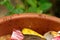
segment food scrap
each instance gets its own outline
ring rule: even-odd
[[[23,31],[17,30],[16,29],[12,31],[12,36],[11,34],[5,35],[0,37],[0,40],[60,40],[60,32],[58,31],[59,32],[53,31],[46,32],[44,35],[42,35],[33,30],[28,28],[24,28],[24,29],[21,30]]]
[[[60,36],[56,36],[58,37],[55,37],[51,40],[60,40]]]
[[[26,28],[25,27],[22,31],[23,34],[27,34],[39,36],[43,38],[45,37],[40,34],[30,29]]]
[[[52,40],[60,40],[60,31],[58,31],[57,34]]]
[[[58,33],[54,31],[50,31],[46,33],[45,32],[44,37],[48,40],[53,40],[51,39],[58,35]]]
[[[22,33],[20,33],[22,32],[18,30],[14,30],[11,37],[11,40],[23,40],[24,37]]]
[[[25,33],[24,38],[24,40],[47,40],[44,38],[42,38],[38,36],[34,35],[26,35]]]

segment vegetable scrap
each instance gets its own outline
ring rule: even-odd
[[[58,33],[54,31],[50,31],[46,33],[45,32],[44,37],[48,40],[53,40],[51,39],[58,35]]]
[[[47,40],[44,38],[42,38],[38,36],[34,35],[26,35],[25,33],[24,38],[24,40]]]
[[[24,37],[22,33],[20,33],[22,32],[18,30],[14,30],[11,37],[11,40],[23,40]]]
[[[58,37],[55,37],[51,40],[60,40],[60,36],[56,36]]]
[[[0,40],[60,40],[60,32],[58,31],[59,32],[53,31],[46,32],[44,35],[42,35],[37,32],[33,30],[28,28],[24,28],[24,29],[21,30],[23,31],[18,30],[14,29],[16,30],[13,30],[12,35],[11,34],[5,35],[0,37]]]

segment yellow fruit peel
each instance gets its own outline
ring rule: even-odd
[[[22,31],[23,34],[27,34],[34,35],[41,36],[39,37],[43,38],[45,37],[40,34],[30,29],[26,28],[25,27]]]

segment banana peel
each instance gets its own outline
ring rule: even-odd
[[[42,38],[43,38],[45,37],[40,34],[30,29],[26,28],[25,27],[22,31],[23,34],[27,34],[39,36]]]

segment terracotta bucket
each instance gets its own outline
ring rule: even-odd
[[[4,35],[11,34],[13,29],[17,29],[22,30],[24,28],[30,28],[41,34],[44,34],[45,32],[52,31],[59,31],[60,29],[60,19],[56,17],[50,16],[43,14],[18,14],[20,15],[15,14],[15,15],[8,16],[0,18],[0,36]]]

